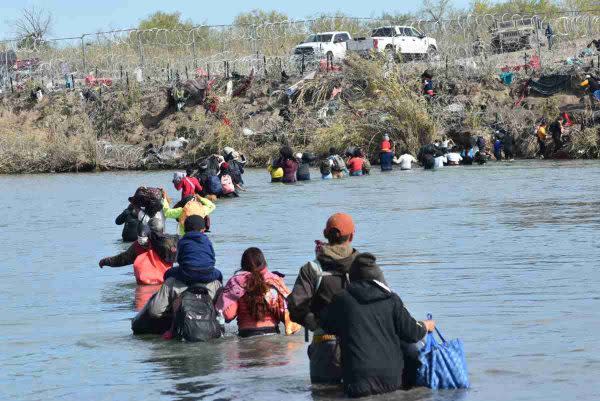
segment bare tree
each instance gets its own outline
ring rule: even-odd
[[[31,6],[33,7],[23,9],[19,18],[14,21],[16,33],[19,40],[19,47],[28,47],[28,48],[40,46],[45,43],[45,37],[49,34],[53,21],[52,15],[48,11]]]
[[[436,22],[443,20],[452,10],[451,0],[423,0],[422,6],[419,12],[424,16]]]

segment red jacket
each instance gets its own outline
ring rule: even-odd
[[[391,141],[387,140],[383,140],[381,144],[381,151],[384,152],[391,152],[392,148],[392,146]]]
[[[359,157],[352,157],[347,163],[348,168],[351,173],[359,171],[362,171],[363,167],[363,159]]]
[[[180,181],[174,184],[177,191],[182,190],[182,199],[187,197],[193,195],[198,192],[199,194],[202,190],[202,187],[199,182],[197,178],[193,177],[185,177]]]

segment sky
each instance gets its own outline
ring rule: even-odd
[[[295,20],[323,13],[330,14],[340,11],[355,17],[365,17],[378,16],[384,12],[411,12],[419,8],[421,1],[379,0],[375,1],[359,0],[328,1],[318,0],[233,0],[217,1],[195,0],[121,0],[105,0],[92,2],[84,0],[0,0],[0,38],[5,39],[14,37],[14,28],[12,23],[19,15],[23,8],[33,6],[44,9],[52,13],[54,20],[53,28],[51,32],[51,37],[64,37],[79,36],[83,33],[90,33],[106,30],[135,27],[140,20],[156,11],[181,12],[183,19],[190,19],[196,24],[229,24],[237,14],[256,8],[279,11],[285,13]],[[470,0],[453,0],[455,8],[466,8]]]

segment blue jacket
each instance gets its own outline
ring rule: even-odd
[[[165,274],[165,280],[169,277],[173,277],[189,285],[196,283],[208,283],[216,280],[223,281],[222,273],[215,267],[215,253],[211,242],[207,236],[201,232],[188,232],[178,241],[178,250],[177,261],[179,265],[168,270]]]

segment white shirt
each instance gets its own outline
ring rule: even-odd
[[[435,157],[435,163],[434,167],[435,169],[444,167],[444,163],[447,163],[447,158],[444,154],[444,156],[441,156]]]
[[[410,170],[412,167],[412,163],[415,162],[416,164],[417,160],[410,154],[402,154],[400,158],[394,159],[395,164],[400,164],[401,171],[402,170]]]
[[[457,163],[463,160],[462,156],[458,153],[454,152],[451,152],[446,155],[448,162],[455,162]]]

